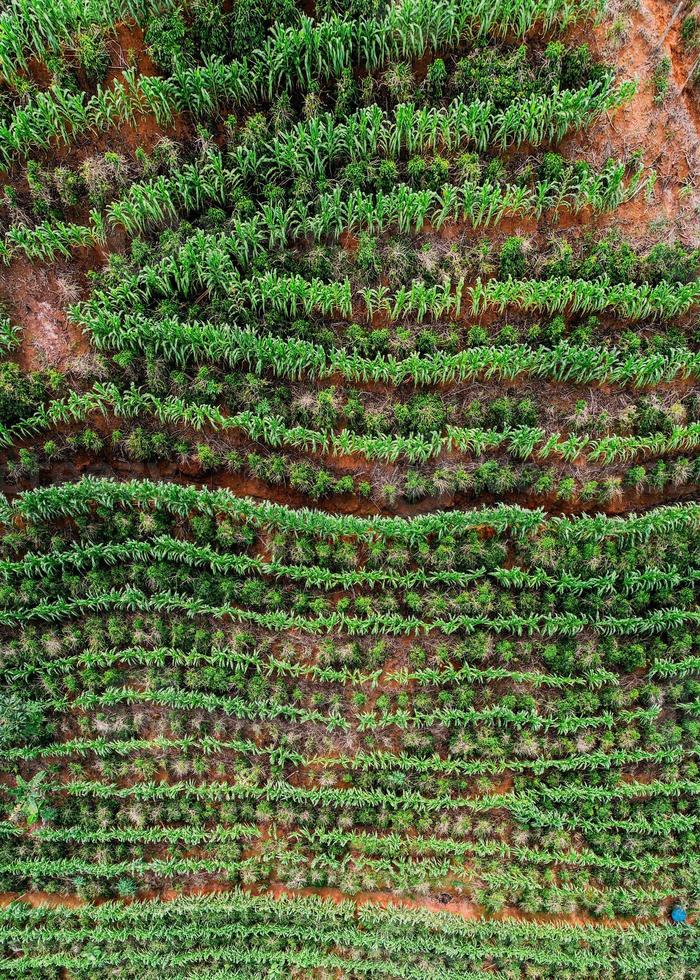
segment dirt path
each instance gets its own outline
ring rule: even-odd
[[[358,906],[373,904],[386,908],[391,906],[415,909],[422,909],[430,912],[454,915],[466,921],[484,920],[497,921],[515,921],[559,925],[627,928],[643,925],[657,924],[664,919],[617,917],[613,919],[598,918],[580,913],[575,914],[539,915],[523,913],[513,908],[506,908],[497,913],[489,914],[480,906],[445,892],[438,897],[408,898],[388,892],[361,892],[348,896],[336,888],[290,888],[281,884],[274,884],[257,894],[270,894],[277,898],[284,896],[294,897],[315,895],[337,903],[351,900]]]
[[[510,503],[534,510],[542,508],[550,515],[597,513],[616,514],[639,513],[662,504],[697,501],[700,496],[700,484],[669,485],[662,491],[623,486],[618,494],[606,501],[585,500],[576,494],[565,501],[553,493],[543,494],[521,491],[469,494],[458,491],[448,491],[411,502],[400,496],[393,502],[383,499],[378,491],[367,499],[356,494],[332,495],[318,499],[286,486],[273,486],[251,476],[232,474],[222,471],[208,473],[194,466],[188,467],[161,461],[142,463],[106,457],[101,459],[82,454],[41,469],[39,476],[0,481],[0,492],[11,500],[20,494],[43,486],[77,482],[85,476],[123,481],[138,480],[165,481],[186,486],[196,485],[211,490],[229,490],[234,496],[260,501],[269,501],[295,508],[307,508],[333,514],[351,514],[358,517],[399,516],[409,518],[436,511],[494,506],[499,503]],[[344,465],[335,474],[352,473],[357,481],[367,476],[367,467],[359,460],[344,459]],[[374,464],[374,473],[384,473],[384,482],[394,482],[390,465]],[[575,472],[576,466],[561,468],[560,476],[568,476]],[[590,478],[604,479],[606,472],[589,470]],[[0,452],[0,462],[6,462],[6,456]],[[335,457],[327,456],[327,462],[332,463]],[[31,449],[31,439],[25,443]]]
[[[622,929],[664,923],[666,917],[652,918],[617,917],[613,919],[599,918],[581,913],[545,915],[522,913],[512,907],[490,915],[480,906],[445,892],[433,897],[407,898],[386,891],[362,892],[349,895],[334,887],[315,887],[292,888],[280,883],[272,883],[269,887],[261,888],[254,886],[242,889],[252,896],[270,896],[276,899],[315,896],[334,903],[353,901],[358,907],[369,904],[384,907],[400,907],[456,916],[465,921],[514,921],[556,925],[609,927]],[[21,901],[36,907],[80,908],[86,905],[104,904],[106,900],[86,901],[73,896],[51,894],[43,892],[19,893],[0,893],[0,908],[14,901]],[[223,895],[232,890],[227,885],[218,885],[166,890],[143,895],[136,899],[122,900],[125,905],[137,901],[174,901],[185,896]]]

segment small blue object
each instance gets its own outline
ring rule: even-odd
[[[686,921],[686,912],[681,906],[677,906],[672,909],[671,916],[673,922],[678,923],[682,923]]]

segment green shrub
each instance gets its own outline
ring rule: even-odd
[[[356,261],[359,268],[366,272],[378,271],[380,267],[380,259],[377,239],[368,233],[364,232],[359,235],[359,243],[356,255]]]
[[[202,58],[218,56],[225,57],[228,53],[229,49],[230,29],[224,7],[218,0],[191,0],[189,9],[192,17],[192,38],[196,49]]]
[[[0,747],[4,748],[15,745],[35,741],[41,737],[45,722],[42,705],[21,698],[13,693],[4,693],[0,694]]]
[[[689,14],[683,19],[680,31],[680,36],[684,46],[690,50],[694,50],[700,47],[700,18],[695,14]]]
[[[158,68],[166,74],[172,74],[179,63],[187,58],[191,53],[190,41],[184,19],[180,12],[174,10],[162,15],[152,18],[145,33],[144,40],[150,56]]]
[[[516,278],[522,278],[526,276],[527,272],[527,265],[524,251],[522,238],[516,236],[512,236],[506,240],[501,248],[499,262],[499,275],[501,279]]]
[[[40,406],[47,395],[46,385],[40,374],[23,372],[19,365],[13,361],[0,364],[0,424],[9,426],[33,414]]]
[[[110,59],[106,44],[106,36],[105,29],[98,25],[91,25],[88,29],[77,36],[76,43],[76,56],[79,64],[89,82],[94,83],[103,81],[110,64]]]
[[[659,243],[651,249],[642,264],[644,279],[654,284],[664,281],[687,283],[697,279],[700,263],[700,249],[687,250],[677,242],[672,245],[664,243]]]
[[[429,98],[434,101],[436,101],[441,98],[447,81],[448,75],[444,60],[441,58],[436,58],[429,66],[426,74],[425,83],[425,88]]]
[[[662,103],[668,93],[670,85],[670,79],[672,63],[669,57],[665,55],[659,61],[654,71],[652,78],[654,93],[654,101],[658,104]]]
[[[299,12],[293,0],[269,0],[264,4],[254,0],[236,0],[226,25],[229,40],[228,57],[239,58],[249,56],[254,49],[260,47],[264,42],[269,29],[274,23],[284,27],[297,22]]]

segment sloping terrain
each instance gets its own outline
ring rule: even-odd
[[[402,3],[176,0],[15,0],[0,6],[0,302],[0,629],[2,633],[0,688],[0,973],[44,978],[183,977],[687,978],[700,972],[693,922],[700,898],[699,805],[700,352],[699,105],[696,83],[700,22],[691,5],[554,0],[406,0]]]

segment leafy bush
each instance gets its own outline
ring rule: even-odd
[[[499,275],[501,279],[514,278],[514,279],[526,277],[527,272],[527,265],[522,238],[516,236],[512,236],[505,241],[500,250],[499,267]]]
[[[181,62],[191,57],[191,43],[184,18],[181,12],[174,10],[162,15],[152,18],[145,33],[144,40],[150,56],[158,68],[166,74],[172,74]]]
[[[700,18],[695,14],[689,14],[683,19],[680,31],[680,36],[685,46],[690,50],[696,50],[700,45]]]
[[[700,249],[687,250],[677,242],[671,245],[664,243],[660,243],[653,247],[647,255],[642,264],[642,278],[654,284],[664,281],[687,283],[697,279],[700,263]]]
[[[45,722],[43,709],[41,705],[22,698],[12,693],[3,692],[0,696],[0,748],[37,741],[43,734]]]
[[[95,83],[103,81],[110,64],[110,59],[106,44],[106,34],[104,29],[98,25],[92,25],[88,30],[79,34],[76,40],[76,54],[77,60],[89,82]]]
[[[285,26],[294,24],[298,18],[298,9],[293,0],[270,0],[264,4],[254,0],[236,0],[226,25],[229,39],[228,56],[232,58],[241,58],[250,55],[252,51],[262,45],[270,28],[274,24]]]
[[[525,97],[539,91],[541,87],[528,61],[528,50],[524,44],[510,52],[502,53],[496,48],[488,47],[460,60],[457,64],[452,80],[452,87],[467,100],[493,101],[496,106],[505,107],[518,97]]]
[[[11,425],[33,414],[43,402],[47,395],[47,388],[44,380],[40,374],[23,372],[18,364],[14,362],[0,363],[0,423],[7,426]]]
[[[654,71],[652,80],[654,91],[654,101],[658,104],[664,101],[669,91],[671,71],[672,65],[670,57],[664,55],[659,61]]]

